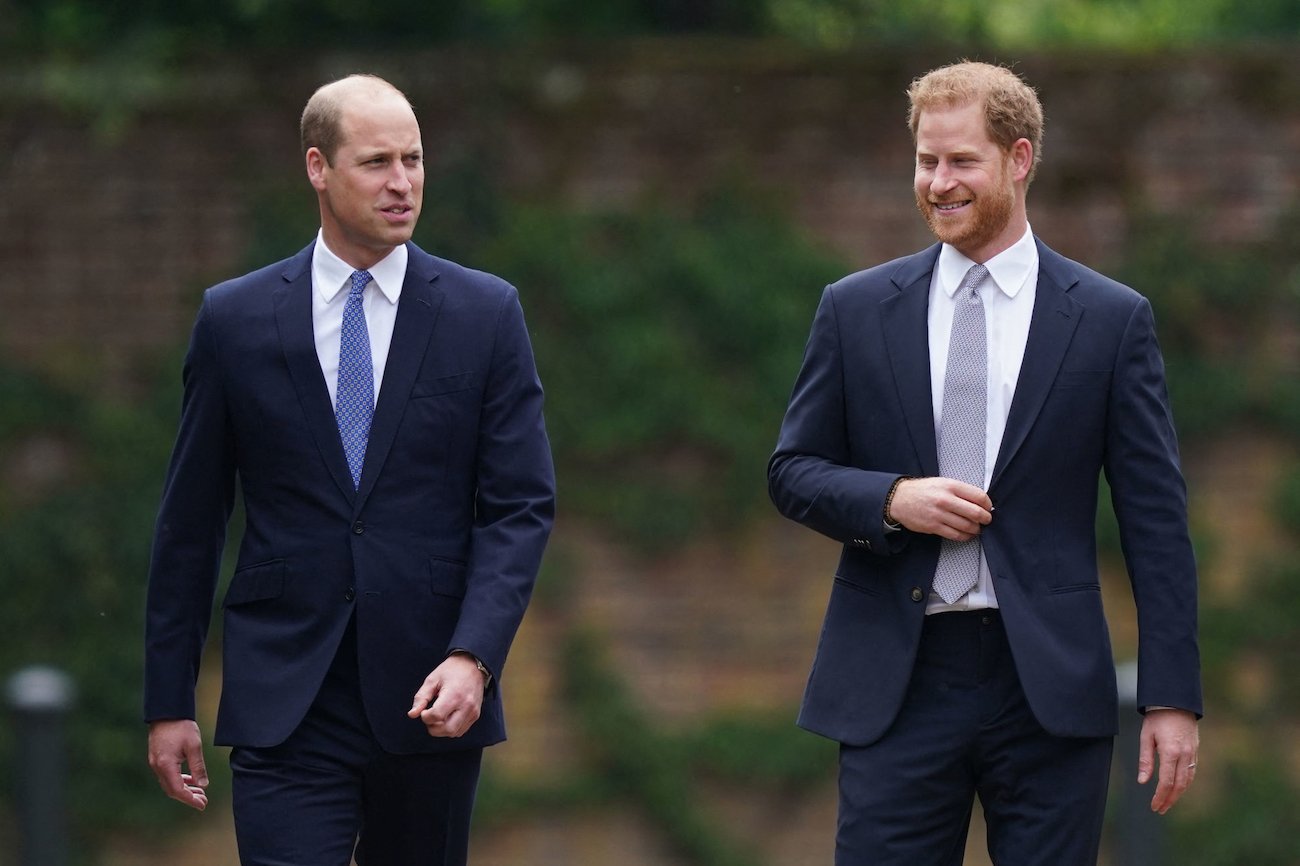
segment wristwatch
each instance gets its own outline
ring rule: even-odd
[[[490,670],[479,658],[469,651],[462,649],[453,649],[449,655],[463,655],[473,660],[478,670],[482,675],[484,679],[484,689],[486,692],[491,685],[493,680],[492,674]]]
[[[471,655],[474,660],[478,670],[483,675],[484,681],[484,686],[485,692],[492,682],[492,675],[490,671],[483,662],[476,657]]]

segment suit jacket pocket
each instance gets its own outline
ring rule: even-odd
[[[1053,587],[1048,590],[1052,594],[1064,594],[1080,592],[1100,592],[1101,588],[1099,584],[1095,583],[1084,583]]]
[[[465,372],[418,381],[412,386],[411,399],[436,396],[471,389],[475,384],[475,374],[471,371]]]
[[[1111,370],[1089,371],[1061,371],[1058,375],[1054,384],[1054,389],[1068,389],[1099,388],[1108,387],[1111,379]]]
[[[284,559],[278,559],[247,566],[236,570],[224,598],[223,607],[229,607],[276,598],[283,594],[287,568]]]
[[[870,595],[881,595],[881,588],[877,586],[871,586],[852,580],[841,575],[837,574],[834,579],[835,583],[858,592],[864,593]]]
[[[466,564],[462,561],[438,557],[431,557],[429,561],[430,571],[430,580],[429,584],[431,592],[436,595],[463,598],[465,593],[466,574],[467,570]]]

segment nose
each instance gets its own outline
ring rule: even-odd
[[[388,186],[390,190],[396,193],[404,195],[414,187],[409,175],[409,170],[404,164],[399,161],[396,164],[388,179]]]
[[[930,186],[931,192],[940,195],[949,191],[957,186],[957,182],[952,172],[945,162],[940,162],[935,168],[931,179]]]

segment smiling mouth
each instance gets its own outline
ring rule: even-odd
[[[963,201],[943,203],[932,202],[933,207],[937,210],[944,212],[949,212],[957,210],[970,204],[970,200],[963,200]]]

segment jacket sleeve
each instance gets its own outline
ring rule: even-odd
[[[183,398],[179,428],[166,477],[153,540],[146,605],[144,720],[195,718],[195,689],[202,650],[207,634],[228,521],[233,506],[235,462],[212,320],[211,299],[207,294],[196,320],[183,370]]]
[[[881,554],[898,552],[907,544],[908,531],[885,532],[883,513],[885,497],[900,473],[863,470],[852,466],[845,410],[845,374],[841,349],[842,334],[832,286],[823,292],[773,456],[768,463],[768,487],[770,497],[782,515],[843,543]]]
[[[1197,573],[1187,525],[1187,499],[1166,387],[1163,360],[1156,340],[1151,305],[1142,298],[1130,317],[1116,360],[1107,427],[1105,468],[1137,610],[1139,650],[1138,707],[1165,706],[1189,710],[1200,716],[1203,712],[1197,637]]]
[[[477,488],[466,592],[457,626],[447,648],[469,651],[488,667],[495,680],[500,677],[506,656],[527,607],[554,517],[555,481],[551,455],[543,418],[543,394],[517,292],[510,288],[498,313],[491,363],[482,403],[476,459]]]

